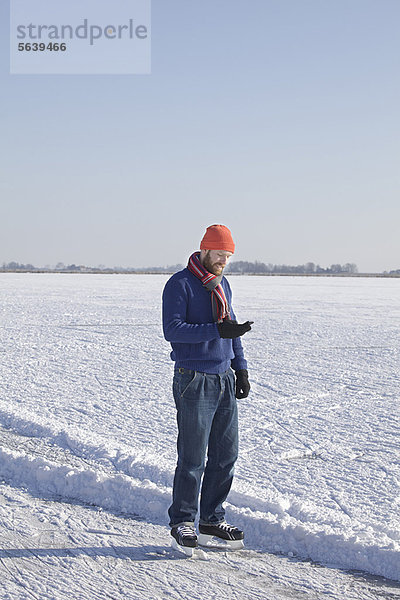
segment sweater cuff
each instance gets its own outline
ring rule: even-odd
[[[231,362],[231,368],[235,371],[237,371],[243,369],[247,369],[247,361],[242,357],[235,357]]]

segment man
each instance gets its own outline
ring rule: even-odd
[[[200,544],[207,545],[215,538],[232,548],[243,547],[243,531],[225,522],[223,504],[230,490],[238,449],[238,423],[236,398],[247,398],[250,388],[247,368],[240,337],[251,329],[251,321],[238,325],[231,304],[231,290],[228,282],[223,276],[223,271],[235,248],[231,233],[223,224],[208,227],[200,245],[200,252],[193,253],[186,268],[175,274],[168,280],[163,293],[163,329],[165,338],[172,346],[171,358],[175,363],[173,393],[177,411],[178,435],[178,460],[174,479],[173,500],[169,512],[171,532],[176,544],[188,550]],[[199,538],[194,525],[198,509],[199,488],[201,485],[200,505]]]

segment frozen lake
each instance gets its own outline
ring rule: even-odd
[[[241,446],[234,487],[228,500],[228,519],[245,528],[247,550],[267,556],[279,554],[400,580],[400,451],[399,447],[400,279],[230,276],[234,308],[239,320],[254,320],[253,330],[243,338],[252,386],[250,397],[239,402]],[[35,497],[90,504],[123,515],[135,515],[163,532],[175,464],[175,412],[171,389],[173,365],[161,329],[161,294],[167,275],[129,275],[1,274],[0,281],[0,476],[8,487],[4,497]],[[341,596],[333,585],[331,598]],[[398,588],[392,586],[390,593],[397,595]]]

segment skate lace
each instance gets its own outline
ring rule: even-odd
[[[187,537],[191,537],[195,536],[195,529],[189,526],[179,526],[177,530],[178,533],[182,538]]]
[[[229,523],[223,522],[218,525],[218,527],[221,529],[229,533],[233,533],[232,532],[237,530],[237,527],[227,524]]]

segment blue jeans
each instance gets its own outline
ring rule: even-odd
[[[178,437],[177,445],[178,460],[174,478],[173,501],[169,509],[170,527],[182,523],[194,523],[198,510],[199,494],[201,485],[200,508],[200,523],[218,523],[224,520],[225,511],[222,505],[228,494],[232,484],[234,468],[238,453],[238,417],[235,393],[235,377],[231,369],[221,374],[207,374],[177,367],[174,374],[173,391],[177,411]],[[202,485],[201,480],[204,473]]]

